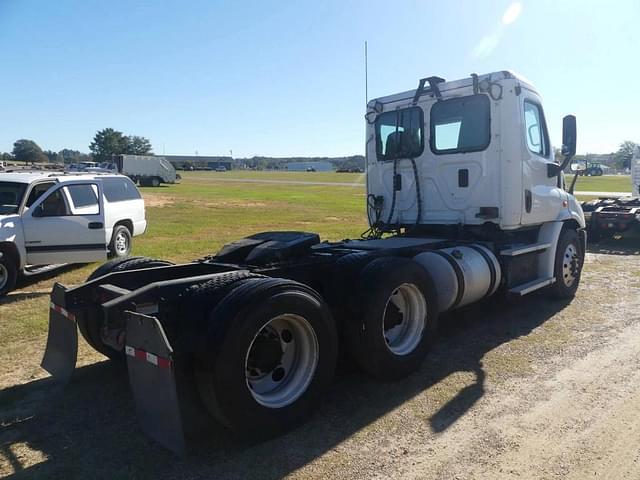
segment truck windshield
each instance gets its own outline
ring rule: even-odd
[[[18,212],[18,209],[26,189],[26,184],[13,182],[0,182],[0,215],[14,214]]]

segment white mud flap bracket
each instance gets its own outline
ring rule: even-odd
[[[144,432],[165,447],[182,456],[186,455],[186,445],[176,385],[173,351],[159,321],[154,317],[127,311],[126,344],[127,365],[131,387],[136,405],[137,415]]]

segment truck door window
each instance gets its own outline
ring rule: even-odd
[[[72,205],[72,215],[95,215],[99,214],[99,202],[96,192],[98,188],[91,184],[78,184],[64,187],[64,189],[71,199]]]
[[[430,144],[432,152],[439,154],[463,153],[483,150],[487,148],[490,142],[491,135],[490,130],[490,103],[487,95],[473,95],[436,102],[431,108],[430,117]]]
[[[540,106],[530,101],[525,100],[524,105],[525,135],[528,147],[531,152],[544,157],[548,156],[549,146],[543,112]]]
[[[415,158],[422,154],[424,147],[424,121],[422,111],[418,106],[409,108],[386,112],[379,115],[376,119],[376,151],[378,161],[387,161],[402,158]]]

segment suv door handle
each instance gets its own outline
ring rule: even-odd
[[[91,222],[88,224],[88,228],[91,229],[100,229],[104,227],[104,224],[101,222]]]

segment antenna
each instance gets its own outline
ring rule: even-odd
[[[368,103],[368,57],[367,46],[367,42],[365,39],[364,45],[364,49],[365,71],[365,108]]]

